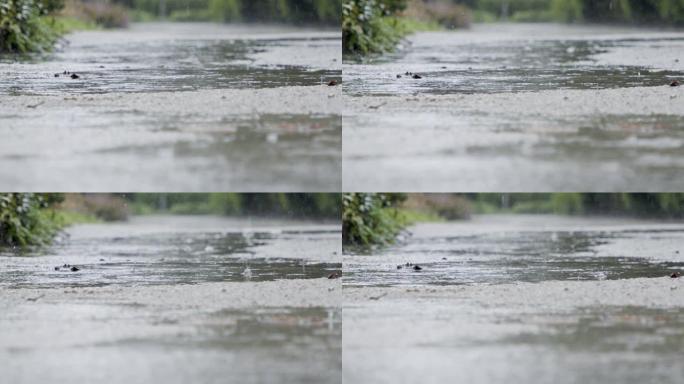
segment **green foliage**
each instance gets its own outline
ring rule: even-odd
[[[595,214],[663,218],[684,218],[684,194],[680,193],[641,194],[627,193],[616,194],[606,193],[554,193],[552,194],[479,194],[467,195],[473,202],[476,212],[483,213],[507,212],[514,213],[551,213],[567,215]]]
[[[84,30],[91,30],[99,28],[94,22],[89,21],[85,21],[79,18],[59,16],[54,19],[54,27],[58,34],[62,35],[73,31]]]
[[[334,25],[339,25],[341,9],[341,0],[165,0],[162,8],[160,0],[118,0],[118,2],[135,10],[176,20],[211,21],[250,21],[300,23],[301,24],[318,23]]]
[[[266,193],[248,193],[244,194],[234,193],[214,193],[210,194],[186,193],[178,193],[176,194],[138,194],[128,195],[127,199],[132,202],[134,212],[138,214],[147,214],[157,212],[166,212],[174,214],[215,214],[235,216],[255,215],[260,216],[275,216],[297,218],[340,218],[340,198],[338,194]]]
[[[473,0],[469,1],[464,1],[460,2],[479,10],[495,15],[499,18],[517,18],[516,14],[534,11],[548,10],[549,6],[549,0],[510,0],[506,1],[498,0]]]
[[[13,193],[0,194],[0,246],[16,246],[23,247],[35,245],[45,245],[49,243],[57,231],[64,225],[64,221],[49,207],[60,199],[59,195],[47,194]]]
[[[453,220],[443,216],[436,212],[423,211],[411,210],[413,209],[398,208],[398,214],[400,218],[408,225],[409,224],[431,222],[443,222],[447,220]]]
[[[684,23],[684,0],[660,0],[662,1],[657,1],[656,8],[661,19],[669,21],[673,23],[680,24]]]
[[[465,0],[460,2],[475,8],[476,12],[476,19],[481,19],[477,15],[488,14],[494,14],[500,18],[506,16],[515,21],[544,21],[551,20],[569,22],[587,21],[592,22],[626,22],[684,24],[684,0],[510,0],[506,1],[498,0]]]
[[[393,243],[397,235],[407,224],[407,220],[395,207],[407,197],[401,194],[348,193],[342,196],[342,208],[343,244],[348,245],[359,246],[384,245]]]
[[[53,211],[54,217],[55,215],[55,220],[60,227],[65,227],[76,224],[94,223],[98,223],[104,221],[99,218],[91,214],[83,213],[74,211],[60,210],[62,209]]]
[[[560,21],[568,22],[579,21],[583,19],[583,8],[584,8],[582,0],[553,0],[551,3],[551,11],[555,18]]]
[[[28,52],[49,50],[59,36],[54,24],[54,20],[45,16],[63,6],[61,0],[0,0],[0,52],[19,52],[24,53]]]
[[[221,20],[235,20],[240,18],[241,14],[241,10],[239,2],[236,0],[210,0],[209,5],[209,9],[214,18]]]
[[[380,53],[393,50],[396,45],[409,31],[399,18],[392,16],[406,7],[405,1],[382,0],[345,0],[342,6],[342,20],[343,48],[345,53],[356,53],[364,55],[371,53]]]
[[[550,208],[551,208],[553,212],[560,214],[572,215],[575,214],[580,214],[584,213],[585,207],[582,194],[578,193],[558,193],[551,196]]]
[[[473,10],[472,14],[473,16],[473,21],[477,23],[485,23],[494,22],[498,19],[497,18],[496,14],[483,10]]]
[[[553,12],[545,10],[536,11],[534,10],[527,11],[521,11],[514,13],[511,17],[511,21],[516,22],[549,22],[554,20]]]

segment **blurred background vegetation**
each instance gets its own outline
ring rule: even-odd
[[[367,246],[391,244],[405,226],[418,222],[454,220],[466,220],[473,214],[491,214],[495,213],[522,214],[599,215],[677,220],[684,219],[684,193],[662,193],[658,194],[644,193],[622,193],[616,194],[582,193],[518,194],[344,194],[342,198],[343,202],[343,239],[346,246]]]
[[[130,194],[122,196],[129,204],[130,211],[135,214],[165,213],[176,214],[214,214],[230,216],[260,216],[298,218],[329,219],[339,220],[341,213],[341,203],[339,194],[331,194],[277,193],[273,194],[263,193],[248,194],[230,193],[216,193],[206,194],[200,193],[146,194]]]
[[[144,18],[165,18],[177,21],[219,21],[232,22],[236,21],[249,22],[276,22],[300,24],[325,24],[340,27],[341,0],[112,0],[131,10],[138,16],[142,14]]]
[[[0,52],[32,52],[49,50],[61,35],[72,30],[100,28],[113,28],[126,27],[130,21],[149,21],[156,20],[189,21],[240,22],[282,23],[301,25],[323,25],[339,28],[341,20],[341,0],[0,0]]]
[[[0,246],[20,247],[48,245],[57,232],[66,226],[78,223],[105,221],[126,221],[131,214],[175,214],[218,215],[242,217],[265,217],[335,221],[340,220],[341,210],[341,194],[287,194],[283,193],[271,194],[245,194],[223,193],[201,194],[190,193],[172,194],[56,194],[0,193]]]
[[[472,21],[480,22],[507,21],[518,22],[578,22],[601,23],[644,24],[663,26],[684,26],[684,0],[344,0],[342,18],[344,51],[348,54],[352,53],[362,55],[391,51],[406,34],[421,30],[438,29],[467,28]]]

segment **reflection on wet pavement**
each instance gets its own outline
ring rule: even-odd
[[[239,309],[228,309],[202,315],[198,318],[186,319],[182,317],[169,317],[149,320],[160,325],[177,325],[182,329],[172,338],[141,337],[119,340],[112,343],[97,343],[98,347],[132,346],[141,347],[147,346],[154,347],[164,346],[169,347],[207,349],[243,352],[250,350],[255,353],[262,349],[265,354],[271,348],[277,348],[286,344],[298,351],[286,352],[283,358],[294,360],[304,346],[314,349],[338,349],[340,343],[341,321],[341,313],[339,309],[318,308],[284,308],[270,307],[245,310]]]
[[[429,176],[431,191],[463,190],[490,191],[527,191],[531,190],[568,191],[594,189],[598,188],[602,191],[617,191],[629,188],[646,191],[677,189],[684,174],[684,159],[681,155],[684,144],[684,117],[671,115],[605,115],[550,119],[539,116],[500,114],[484,115],[479,113],[437,114],[407,112],[388,115],[367,115],[345,118],[344,142],[345,184],[351,188],[377,190],[416,190],[414,180]],[[379,139],[387,144],[378,148]],[[376,172],[379,165],[385,171]]]
[[[537,327],[537,332],[524,332],[499,340],[496,344],[510,344],[536,345],[575,351],[608,352],[665,353],[675,353],[683,351],[684,335],[684,308],[614,307],[593,308],[579,308],[569,313],[545,314],[538,315],[524,314],[506,317],[502,321],[514,323],[523,323]]]
[[[339,223],[291,220],[274,218],[174,215],[133,216],[126,222],[83,224],[70,227],[56,238],[54,246],[20,253],[4,250],[0,255],[0,325],[0,378],[11,383],[67,382],[138,384],[157,382],[177,384],[193,382],[210,383],[236,382],[254,384],[277,382],[308,383],[339,383],[341,376],[341,337],[340,281],[324,278],[332,271],[340,271],[340,232]],[[62,264],[77,266],[80,270],[73,272]]]
[[[269,348],[285,342],[293,346],[307,344],[315,349],[339,346],[341,333],[341,310],[337,310],[321,308],[265,308],[251,311],[231,310],[224,310],[207,316],[205,327],[189,341],[199,347],[210,347],[224,349],[238,349],[247,345],[259,348]],[[296,353],[290,357],[296,360]]]
[[[523,282],[540,282],[552,280],[607,280],[646,277],[660,277],[684,268],[684,261],[679,254],[684,235],[684,228],[647,228],[640,231],[616,221],[616,227],[591,229],[559,227],[551,229],[543,229],[547,216],[531,217],[539,224],[538,228],[524,228],[514,219],[502,228],[487,230],[487,225],[497,224],[497,216],[485,216],[473,223],[441,224],[443,233],[431,236],[417,226],[421,234],[411,238],[406,243],[378,251],[370,255],[346,255],[344,261],[344,284],[350,286],[385,286],[434,284],[443,285],[484,283],[493,284]],[[418,264],[424,269],[415,271],[405,263]],[[591,218],[583,219],[587,226],[591,225]],[[479,229],[483,232],[471,233]]]
[[[433,300],[414,298],[389,303],[377,302],[358,307],[345,307],[344,381],[363,381],[372,378],[378,383],[410,383],[418,381],[436,383],[452,380],[471,383],[513,382],[520,383],[554,382],[566,384],[577,383],[676,383],[680,382],[684,312],[681,308],[634,306],[597,306],[559,309],[553,301],[546,302],[546,309],[526,306],[522,309],[506,305],[490,306],[486,302],[471,306],[458,299]],[[387,370],[383,376],[376,376],[377,370]],[[391,370],[395,366],[401,366],[402,370]]]
[[[215,312],[174,308],[148,308],[144,306],[114,304],[102,305],[65,303],[57,305],[38,305],[9,309],[0,316],[4,329],[12,328],[24,338],[8,337],[1,338],[0,356],[6,357],[7,364],[0,365],[0,373],[5,379],[14,383],[38,382],[143,383],[154,379],[169,383],[201,382],[206,383],[238,382],[255,384],[269,382],[339,383],[341,375],[341,311],[336,308],[313,307],[309,308],[274,307],[223,310]],[[49,326],[57,333],[50,335],[44,333],[42,322],[57,322]],[[32,335],[28,336],[25,326],[37,328]],[[71,324],[58,324],[68,318]],[[23,328],[18,322],[22,318]]]
[[[5,165],[0,172],[4,185],[24,186],[23,190],[35,189],[36,180],[57,190],[69,190],[74,180],[79,180],[81,190],[117,191],[135,179],[135,190],[157,190],[161,184],[165,190],[188,191],[224,190],[242,191],[339,190],[341,172],[342,118],[334,115],[241,115],[218,118],[214,116],[163,116],[145,113],[104,113],[81,111],[78,115],[82,130],[75,136],[71,127],[74,116],[56,116],[46,120],[44,116],[30,119],[20,116],[7,116],[5,121],[19,125],[28,124],[5,141],[0,157]],[[33,180],[29,180],[15,169],[32,169]],[[102,174],[110,175],[103,180]]]
[[[411,228],[412,234],[402,244],[374,252],[346,252],[344,259],[344,283],[348,293],[344,311],[344,381],[396,384],[417,382],[518,383],[678,383],[681,379],[684,314],[680,301],[681,280],[667,277],[671,271],[683,269],[684,225],[677,221],[639,220],[623,218],[554,216],[550,215],[480,215],[466,221],[420,224]],[[396,266],[407,262],[422,265],[421,271]]]

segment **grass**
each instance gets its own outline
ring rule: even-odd
[[[399,27],[403,32],[406,35],[417,32],[434,31],[444,30],[445,28],[436,21],[431,21],[429,22],[411,19],[409,18],[398,18]]]
[[[64,16],[54,16],[54,27],[57,32],[61,35],[77,31],[86,30],[95,30],[100,28],[96,23],[82,20],[77,18]]]
[[[397,215],[401,218],[400,220],[407,225],[410,225],[418,223],[433,222],[444,222],[447,220],[434,212],[430,212],[420,211],[402,208],[397,208]]]
[[[511,21],[516,22],[549,22],[556,21],[556,17],[554,16],[553,12],[545,10],[531,10],[527,11],[522,11],[516,12],[511,16]]]
[[[149,204],[141,202],[135,201],[137,202],[131,202],[129,203],[129,207],[134,215],[151,215],[159,212],[157,210]]]
[[[215,21],[217,20],[216,16],[209,10],[179,10],[172,12],[169,16],[169,20],[173,21],[184,22],[202,22]]]
[[[133,22],[149,22],[161,20],[154,14],[143,10],[136,9],[132,9],[134,10],[129,10],[129,16]]]
[[[548,214],[557,213],[552,201],[532,201],[518,202],[507,208],[503,208],[497,205],[483,201],[476,201],[472,203],[473,212],[480,214],[495,214],[499,213],[512,214]]]
[[[492,23],[497,21],[498,19],[495,13],[483,10],[479,10],[475,9],[477,10],[473,10],[472,14],[473,18],[473,21],[477,23]]]
[[[54,218],[58,225],[62,228],[77,224],[82,224],[99,223],[103,221],[92,214],[88,214],[74,211],[64,210],[53,210]]]

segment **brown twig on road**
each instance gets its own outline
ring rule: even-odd
[[[369,297],[370,300],[374,300],[376,301],[382,298],[383,297],[387,296],[388,292],[387,294],[386,292],[378,296],[372,297],[374,296]]]
[[[43,105],[46,102],[42,101],[38,103],[33,105],[27,105],[26,107],[28,108],[35,109],[39,106]]]

